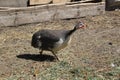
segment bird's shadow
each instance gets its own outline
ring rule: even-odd
[[[54,56],[49,55],[45,54],[39,55],[41,54],[22,54],[18,55],[15,57],[28,60],[41,61],[41,62],[46,61],[51,62],[55,60]]]

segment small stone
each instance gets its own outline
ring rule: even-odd
[[[111,45],[114,43],[110,42],[107,44]]]
[[[115,64],[113,63],[111,63],[111,67],[115,67]]]

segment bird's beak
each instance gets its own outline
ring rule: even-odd
[[[87,25],[82,25],[80,28],[84,29],[86,26]]]
[[[84,25],[81,27],[84,31],[86,29],[87,25]]]

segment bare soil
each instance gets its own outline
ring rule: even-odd
[[[17,80],[27,80],[22,76],[24,78],[20,78],[21,77],[20,75],[24,74],[31,78],[32,79],[27,79],[30,80],[34,80],[35,75],[44,71],[55,64],[58,63],[50,52],[45,51],[43,55],[41,57],[39,54],[39,50],[35,49],[36,48],[31,47],[31,38],[34,32],[44,28],[45,29],[72,29],[76,23],[78,21],[82,21],[88,26],[84,29],[82,29],[75,32],[72,36],[72,40],[68,47],[58,52],[57,56],[59,57],[60,61],[64,61],[68,62],[71,66],[76,67],[82,66],[83,67],[92,67],[97,70],[99,70],[115,66],[119,67],[120,65],[120,12],[119,10],[117,11],[113,11],[107,12],[98,16],[89,16],[82,18],[78,19],[64,20],[60,20],[51,22],[47,22],[36,24],[26,25],[14,27],[0,27],[0,80],[16,75],[17,77],[20,76]]]

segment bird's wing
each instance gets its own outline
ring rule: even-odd
[[[41,30],[39,34],[40,34],[40,39],[39,40],[43,42],[47,42],[52,43],[58,42],[60,38],[56,35],[56,32],[52,31],[45,30]]]

